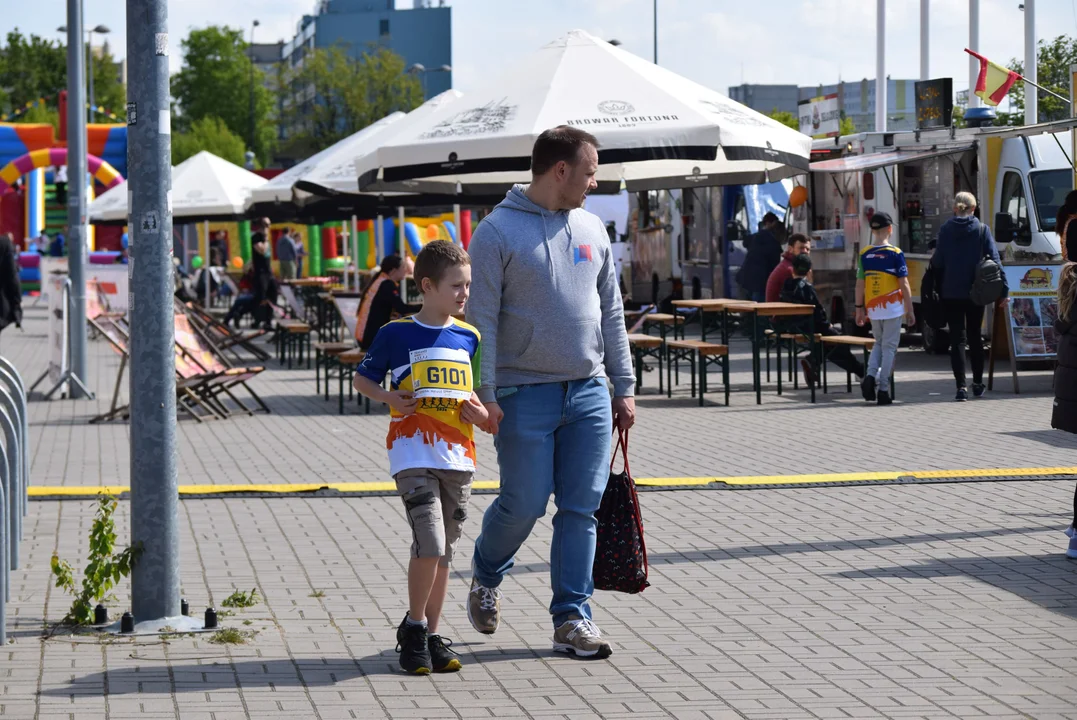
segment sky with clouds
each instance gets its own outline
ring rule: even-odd
[[[658,0],[658,61],[662,65],[723,93],[740,82],[812,85],[875,77],[875,1],[867,0]],[[453,9],[453,60],[455,88],[467,93],[528,52],[576,27],[608,39],[616,38],[630,51],[650,59],[653,47],[652,0],[448,0]],[[261,43],[291,38],[302,14],[312,12],[315,0],[169,0],[169,21],[173,71],[181,65],[179,42],[189,29],[219,23],[250,30],[252,18],[261,21],[254,38]],[[953,77],[955,90],[967,88],[968,0],[931,0],[931,76]],[[887,0],[887,73],[893,78],[919,77],[919,0]],[[1000,64],[1023,55],[1023,16],[1018,0],[981,0],[981,52]],[[13,27],[47,37],[60,37],[54,29],[65,22],[66,0],[6,1],[0,17],[0,29],[5,33]],[[1063,34],[1077,36],[1077,0],[1036,0],[1037,37],[1041,39]],[[121,0],[83,0],[86,25],[106,24],[113,30],[110,39],[116,56],[125,55],[125,2]],[[396,0],[398,8],[412,7],[412,0]]]

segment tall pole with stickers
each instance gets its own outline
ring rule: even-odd
[[[176,388],[174,346],[173,266],[172,262],[171,161],[167,11],[167,0],[127,0],[127,51],[129,74],[127,98],[129,193],[131,368],[130,372],[131,516],[133,546],[142,549],[132,571],[132,614],[137,625],[180,616],[180,599],[176,440]]]

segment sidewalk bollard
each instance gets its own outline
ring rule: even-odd
[[[3,436],[5,448],[6,478],[6,495],[11,499],[5,520],[9,527],[8,541],[10,557],[10,569],[15,570],[20,567],[19,552],[22,518],[20,498],[22,493],[20,447],[18,432],[12,418],[13,403],[6,390],[0,388],[0,432]]]
[[[14,365],[5,358],[0,357],[0,448],[0,647],[6,646],[6,605],[11,599],[11,570],[19,568],[19,546],[23,528],[23,518],[28,512],[29,460],[27,401],[26,387]]]
[[[16,422],[17,427],[22,426],[19,434],[21,438],[20,455],[22,463],[22,480],[21,487],[23,491],[21,502],[23,516],[28,513],[28,496],[27,489],[29,485],[29,434],[27,396],[25,384],[17,371],[12,364],[0,355],[0,382],[8,386],[9,394],[15,402],[19,418]]]
[[[189,616],[189,603],[185,598],[181,598],[181,615],[185,616]]]
[[[124,612],[121,618],[121,626],[120,633],[134,633],[134,618],[130,612]]]
[[[208,630],[217,628],[218,624],[217,614],[214,608],[210,607],[205,612],[204,628]]]
[[[106,608],[102,604],[98,604],[95,608],[94,613],[94,625],[104,625],[108,623],[108,613]]]

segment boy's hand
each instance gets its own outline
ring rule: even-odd
[[[473,396],[462,403],[461,408],[461,420],[466,423],[479,426],[481,430],[489,417],[488,411],[484,405]]]
[[[855,321],[858,326],[864,326],[866,322],[866,314],[864,308],[857,308],[855,312]]]
[[[906,306],[905,311],[905,315],[906,323],[908,327],[915,327],[917,321],[916,320],[915,312],[913,307],[911,304]]]
[[[403,415],[409,415],[415,412],[419,401],[413,397],[411,393],[404,391],[398,390],[389,392],[387,397],[387,401],[391,408]]]

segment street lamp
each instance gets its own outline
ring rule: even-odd
[[[415,63],[408,68],[407,73],[420,76],[424,100],[425,100],[427,95],[426,82],[426,74],[433,72],[452,72],[452,66],[444,64],[439,67],[427,69],[422,63]]]
[[[88,53],[89,57],[88,64],[88,96],[89,111],[88,115],[90,123],[94,121],[96,108],[95,102],[92,41],[92,35],[95,33],[103,35],[110,33],[110,28],[102,24],[91,29],[87,29],[88,39]],[[60,26],[57,31],[63,33],[67,32],[67,26]]]
[[[255,144],[255,105],[254,82],[254,29],[260,25],[259,20],[255,19],[252,21],[250,47],[250,105],[249,132],[250,136],[249,141],[249,147],[253,152]]]

